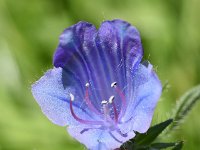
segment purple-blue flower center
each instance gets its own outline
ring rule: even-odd
[[[111,82],[111,88],[114,88],[116,93],[119,95],[121,102],[121,109],[119,110],[118,111],[115,102],[115,96],[113,95],[110,96],[109,99],[105,100],[101,100],[101,109],[97,109],[92,103],[92,102],[89,97],[89,92],[90,84],[88,83],[85,84],[85,95],[84,100],[90,110],[91,113],[93,113],[102,119],[99,121],[93,121],[81,119],[80,117],[76,115],[76,111],[75,113],[73,107],[73,102],[75,99],[73,94],[71,92],[70,95],[70,112],[74,119],[83,124],[92,125],[100,125],[99,129],[107,130],[109,131],[118,130],[117,124],[118,125],[120,123],[121,117],[124,113],[126,108],[126,100],[125,96],[120,88],[117,86],[117,82],[113,82],[112,84]],[[86,131],[90,130],[89,129],[85,129],[81,132],[83,133]],[[122,134],[123,136],[125,135],[120,132],[118,133]]]

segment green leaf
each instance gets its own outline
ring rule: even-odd
[[[158,136],[158,135],[162,133],[163,130],[173,122],[173,119],[168,119],[170,120],[167,120],[163,122],[153,126],[150,128],[149,129],[146,133],[142,134],[137,134],[134,140],[135,144],[139,145],[143,145],[143,146],[151,144]]]
[[[184,142],[182,141],[181,141],[178,143],[177,144],[172,150],[181,150],[183,146]]]
[[[183,95],[180,99],[179,101],[178,99],[177,105],[174,111],[173,115],[174,121],[170,127],[167,133],[173,129],[180,124],[190,111],[193,107],[196,102],[200,99],[200,85],[197,86],[191,89]]]
[[[174,147],[178,145],[176,144],[179,144],[179,142],[175,142],[173,143],[155,143],[151,144],[150,148],[152,148],[158,150],[165,149],[170,147]]]

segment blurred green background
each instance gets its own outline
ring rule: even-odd
[[[162,82],[169,81],[171,86],[168,90],[164,92],[156,110],[154,117],[154,123],[157,123],[170,117],[171,109],[175,107],[176,101],[184,92],[200,82],[200,0],[194,0],[122,0],[47,0],[0,0],[0,150],[53,150],[57,149],[62,150],[72,150],[83,149],[85,148],[66,134],[66,129],[52,124],[42,113],[39,107],[31,95],[30,88],[31,84],[38,79],[47,69],[52,68],[52,56],[57,45],[59,34],[67,27],[81,20],[90,22],[98,26],[104,20],[119,18],[127,21],[136,26],[140,31],[145,52],[145,58],[150,60],[154,65]],[[177,139],[185,141],[184,150],[197,150],[200,146],[200,121],[199,117],[200,111],[200,105],[198,102],[190,114],[180,128],[175,131],[171,137],[166,137],[166,141]]]

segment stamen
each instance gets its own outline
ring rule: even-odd
[[[104,100],[100,103],[103,105],[109,103],[105,100]]]
[[[91,85],[88,83],[86,83],[85,86],[88,87]]]
[[[91,125],[103,125],[103,122],[101,121],[96,121],[84,120],[80,118],[74,113],[73,106],[72,102],[74,101],[74,95],[70,93],[70,99],[71,97],[70,102],[70,111],[75,120],[76,120],[81,123]]]
[[[117,82],[113,82],[111,85],[111,87],[116,87],[117,86]]]
[[[73,101],[74,101],[74,95],[70,93],[70,100]]]
[[[111,104],[113,101],[115,97],[113,96],[110,97],[108,102]]]
[[[123,116],[124,113],[126,108],[126,99],[123,93],[120,89],[120,88],[117,87],[117,82],[113,82],[111,85],[112,88],[113,86],[120,97],[122,102],[122,108],[121,106],[120,116]]]
[[[85,98],[84,98],[86,102],[86,103],[91,111],[95,112],[97,115],[101,115],[101,113],[94,107],[89,98],[89,89],[87,88],[91,85],[88,83],[85,84],[86,87]]]
[[[118,121],[118,114],[116,106],[114,100],[115,97],[113,96],[112,95],[109,99],[109,103],[112,104],[114,112],[115,123],[119,122]]]

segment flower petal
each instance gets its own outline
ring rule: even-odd
[[[122,144],[135,136],[135,133],[130,131],[126,137],[121,136],[117,131],[113,131],[109,133],[109,131],[104,129],[87,129],[87,127],[81,126],[69,126],[68,129],[69,134],[76,139],[81,143],[85,145],[88,149],[95,150],[107,150],[119,148]]]
[[[105,61],[104,69],[106,69],[111,82],[113,81],[117,81],[122,87],[126,82],[127,76],[133,69],[133,68],[139,64],[141,60],[143,55],[143,51],[139,32],[138,31],[135,27],[124,21],[116,19],[117,20],[107,21],[103,22],[100,27],[98,31],[98,34],[96,40],[97,45],[103,60],[104,63]],[[124,83],[122,84],[122,85],[119,83]]]
[[[143,52],[139,33],[136,28],[132,26],[128,23],[124,21],[120,20],[104,21],[98,31],[96,31],[95,27],[88,23],[84,22],[80,22],[68,28],[61,34],[60,38],[60,42],[56,52],[54,56],[54,67],[63,67],[67,74],[69,74],[65,76],[74,76],[77,80],[77,84],[83,87],[88,81],[92,87],[90,89],[92,94],[90,95],[92,102],[96,108],[100,109],[99,107],[102,99],[107,99],[111,96],[113,92],[110,86],[111,82],[117,82],[121,88],[121,89],[125,88],[127,81],[131,76],[131,72],[140,62],[142,58]],[[118,98],[115,99],[119,105],[122,101]],[[70,83],[68,81],[68,86]],[[75,83],[73,82],[71,85]]]
[[[40,106],[44,114],[54,123],[61,126],[79,124],[72,116],[70,110],[69,102],[70,100],[69,93],[73,93],[74,89],[74,88],[69,86],[68,88],[64,89],[63,84],[62,78],[63,74],[63,69],[61,68],[55,68],[46,72],[44,76],[39,79],[36,83],[32,85],[32,93],[37,102]],[[77,93],[75,96],[75,100],[73,103],[74,111],[77,115],[83,119],[90,119],[91,121],[92,114],[91,114],[87,111],[86,106],[80,99],[81,95],[80,97]]]
[[[130,95],[130,99],[128,102],[127,106],[126,113],[123,117],[123,121],[127,121],[127,123],[121,125],[122,127],[121,129],[125,131],[123,132],[133,131],[131,130],[137,131],[141,133],[143,133],[147,131],[150,125],[157,102],[160,97],[162,89],[161,83],[152,68],[152,65],[148,63],[144,64],[140,64],[133,77],[133,82],[132,82],[134,89],[132,89],[132,93]]]
[[[77,85],[76,87],[81,86],[82,90],[86,83],[90,83],[90,99],[92,100],[92,104],[94,104],[96,108],[101,109],[99,108],[98,108],[101,102],[102,98],[100,97],[98,85],[102,84],[101,83],[100,78],[98,78],[98,67],[95,63],[98,54],[98,50],[96,50],[95,42],[94,42],[96,35],[96,29],[93,25],[86,22],[80,22],[68,28],[61,34],[60,38],[60,42],[58,47],[54,55],[54,66],[57,67],[62,67],[65,71],[65,79],[62,80],[68,81],[67,84],[64,84],[65,87],[69,86],[73,86]]]

